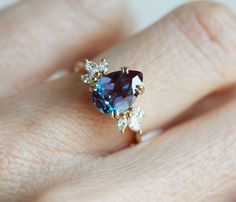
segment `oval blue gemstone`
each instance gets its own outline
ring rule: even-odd
[[[142,72],[129,70],[129,74],[126,74],[121,71],[116,71],[104,76],[99,80],[98,79],[96,91],[93,92],[93,102],[101,113],[111,114],[114,111],[119,110],[117,111],[122,112],[126,111],[129,107],[131,107],[135,100],[137,96],[136,92],[135,91],[137,85],[142,85],[143,78],[143,74],[141,73]]]

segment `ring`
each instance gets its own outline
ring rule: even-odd
[[[85,60],[84,62],[80,62],[76,65],[75,70],[77,72],[81,72],[81,78],[82,82],[88,85],[89,89],[92,93],[92,99],[94,104],[99,111],[110,116],[117,121],[118,129],[123,134],[128,127],[135,135],[136,141],[140,143],[142,134],[141,125],[141,118],[146,117],[146,113],[139,107],[132,107],[135,101],[138,96],[144,93],[143,77],[143,73],[139,71],[131,70],[126,66],[121,67],[119,71],[108,73],[109,67],[108,62],[103,58],[99,64],[89,60]]]

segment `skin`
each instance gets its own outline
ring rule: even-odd
[[[107,1],[103,4],[95,0],[86,1],[72,0],[30,1],[26,0],[0,13],[0,67],[1,71],[0,78],[0,196],[1,202],[74,202],[78,201],[113,202],[133,201],[138,202],[174,201],[181,202],[236,202],[236,103],[234,86],[236,82],[236,52],[236,19],[230,10],[219,4],[203,2],[187,4],[175,10],[146,30],[119,43],[111,48],[108,48],[119,40],[124,30],[124,9],[118,1]],[[161,135],[144,143],[130,147],[134,137],[130,134],[123,135],[119,134],[113,120],[98,112],[90,101],[90,95],[87,89],[80,81],[78,75],[72,74],[55,81],[45,82],[45,78],[58,69],[72,66],[77,59],[94,56],[97,61],[105,57],[113,67],[127,65],[144,73],[146,92],[135,104],[143,107],[149,116],[143,123],[144,132],[165,127],[166,129]],[[209,101],[216,103],[209,107]],[[95,9],[89,9],[92,5]]]

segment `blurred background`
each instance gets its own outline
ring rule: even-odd
[[[134,14],[134,19],[132,19],[135,24],[135,31],[138,31],[148,26],[153,23],[164,15],[168,13],[175,8],[185,3],[189,2],[193,2],[193,0],[125,0],[129,6],[129,7]],[[233,9],[236,14],[236,0],[215,0],[215,2],[219,2],[224,4],[227,5]]]
[[[124,0],[127,4],[129,6],[130,10],[133,14],[132,16],[133,16],[130,20],[133,25],[134,29],[136,32],[141,30],[153,23],[171,10],[178,6],[187,2],[190,2],[194,0]],[[220,2],[227,5],[233,9],[236,13],[236,0],[217,0],[215,1]],[[12,4],[16,2],[18,0],[0,0],[0,8],[3,8]]]

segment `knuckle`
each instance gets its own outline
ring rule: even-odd
[[[227,20],[227,18],[233,18],[233,15],[231,10],[226,6],[222,4],[214,2],[195,2],[193,3],[188,3],[176,9],[175,13],[178,15],[180,15],[189,16],[191,19],[191,16],[198,16],[202,18],[202,20],[204,20],[210,25],[212,21],[215,22],[214,24],[216,27],[218,23],[224,24],[225,20]]]
[[[199,62],[204,62],[204,66],[207,66],[207,70],[214,74],[219,81],[219,85],[226,84],[226,81],[231,83],[236,79],[231,75],[235,70],[233,69],[236,63],[235,44],[236,46],[236,37],[235,33],[236,29],[235,17],[232,13],[227,7],[223,5],[218,3],[208,2],[197,2],[195,3],[190,3],[182,6],[174,11],[171,16],[172,16],[171,20],[173,21],[177,28],[187,40],[192,48],[191,50],[196,50],[195,60]]]
[[[218,45],[225,50],[229,44],[229,40],[235,39],[234,35],[231,29],[232,28],[228,22],[234,27],[233,16],[230,10],[226,7],[217,3],[202,2],[198,3],[193,3],[187,4],[177,9],[172,15],[177,18],[175,21],[181,29],[193,42],[198,43],[202,42],[202,45],[209,43]]]

